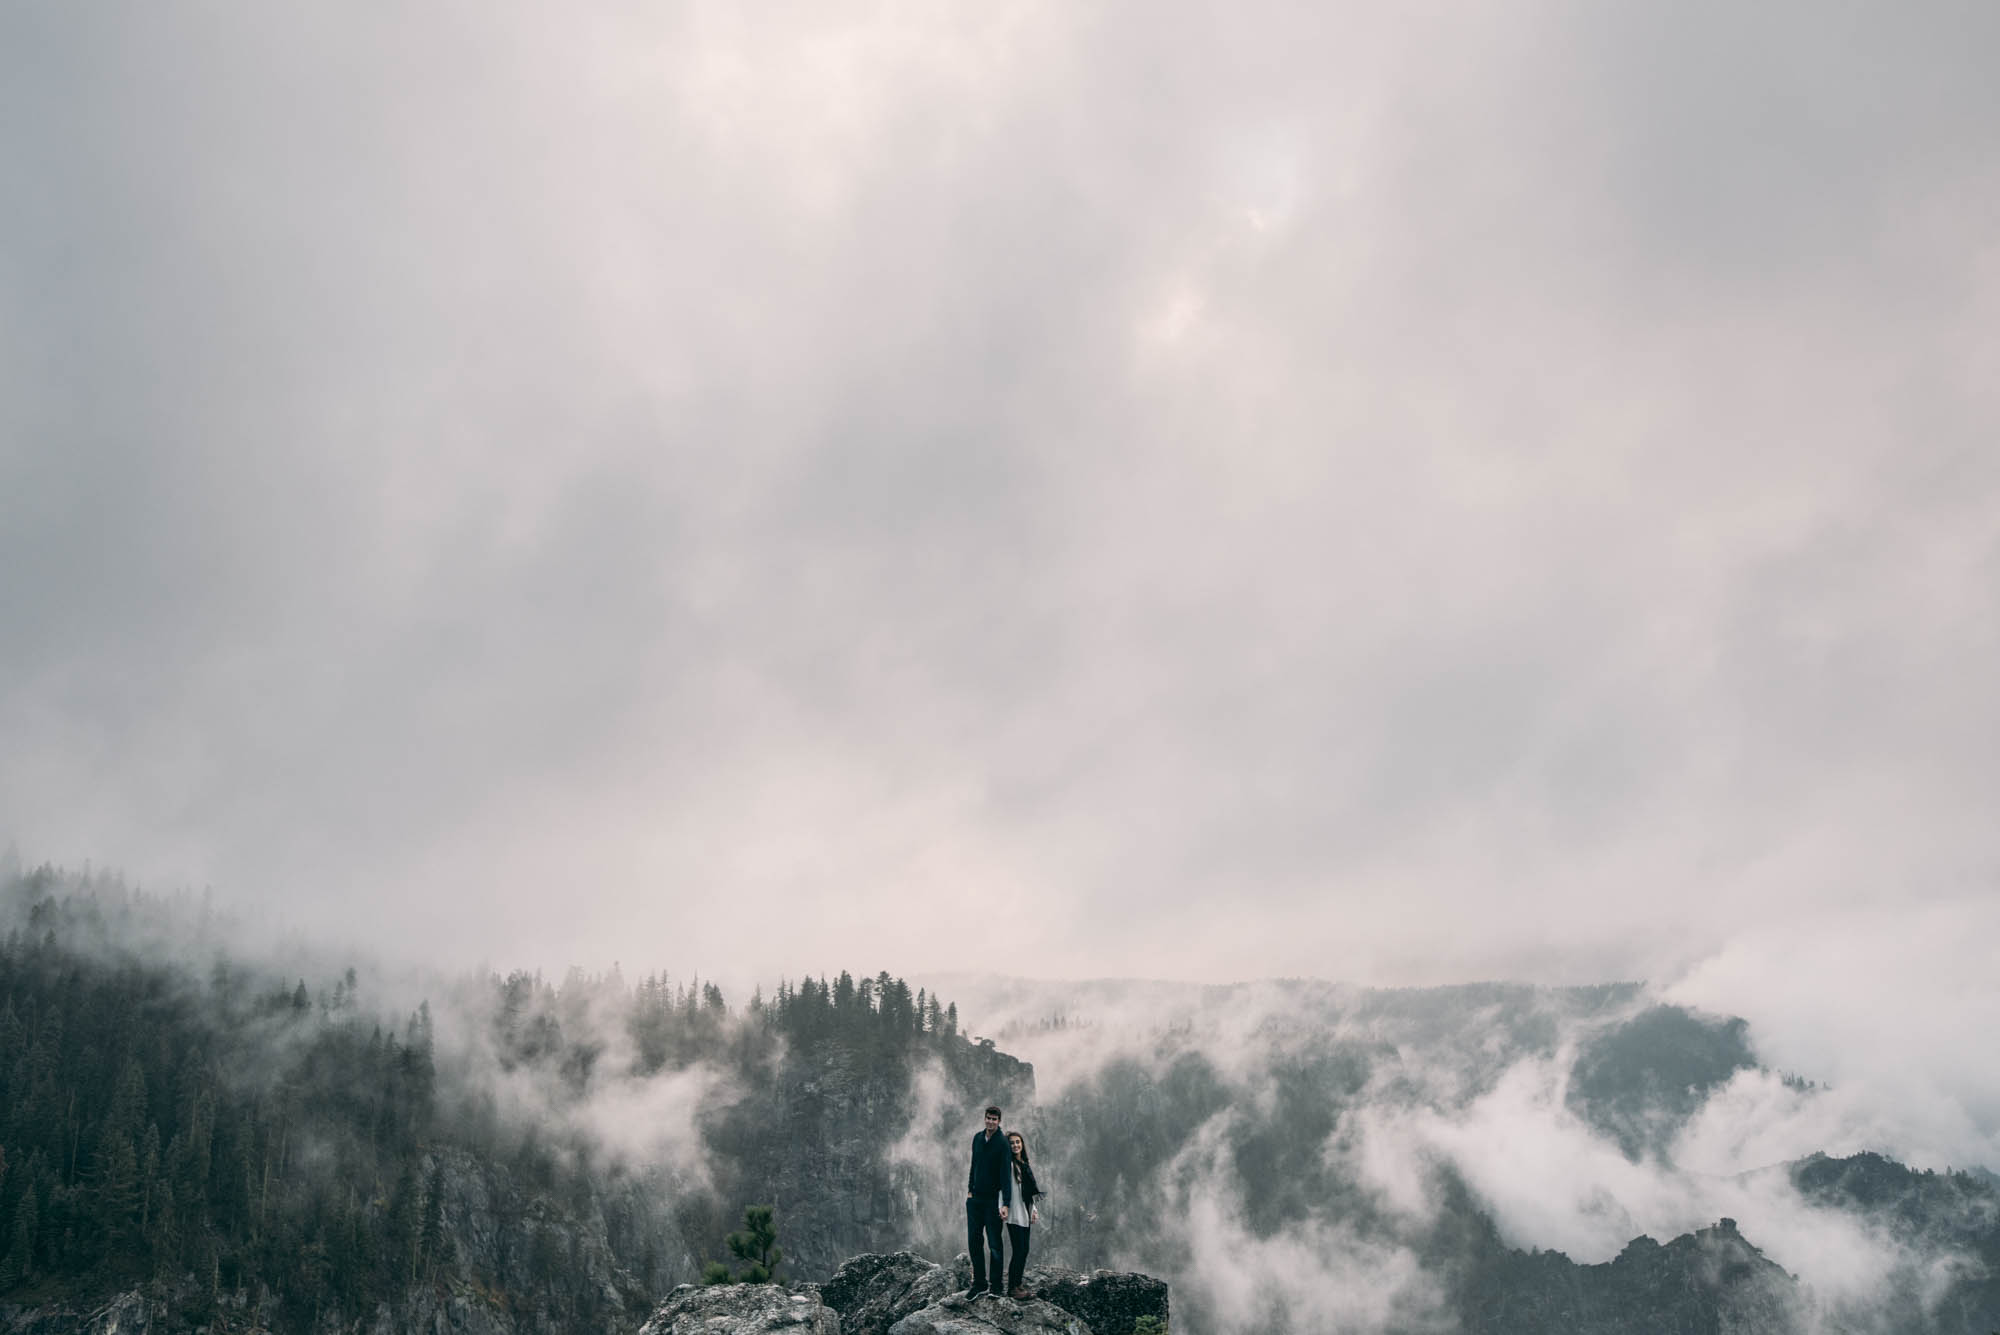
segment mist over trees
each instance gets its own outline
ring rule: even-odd
[[[353,965],[237,944],[197,899],[134,894],[111,876],[40,868],[0,883],[0,1297],[32,1312],[74,1296],[142,1292],[172,1331],[350,1329],[384,1311],[395,1328],[434,1328],[450,1304],[472,1305],[505,1333],[630,1330],[673,1284],[695,1280],[733,1230],[761,1257],[745,1207],[769,1205],[787,1279],[823,1277],[850,1255],[911,1247],[943,1260],[962,1247],[963,1139],[988,1101],[1029,1138],[1044,1188],[1037,1260],[1144,1270],[1174,1282],[1176,1330],[1224,1335],[1318,1323],[1407,1332],[1697,1329],[1734,1321],[1766,1330],[1978,1332],[2000,1309],[2000,1194],[1985,1176],[1919,1173],[1880,1156],[1816,1157],[1727,1180],[1691,1179],[1671,1163],[1692,1128],[1734,1098],[1821,1099],[1809,1079],[1762,1071],[1743,1022],[1662,1004],[1637,983],[1553,989],[1510,984],[1376,991],[1308,981],[1186,989],[1107,984],[1093,1003],[1005,1021],[999,1031],[1046,1072],[967,1034],[955,1003],[885,972],[790,979],[734,1005],[712,981],[569,971],[559,982],[525,971],[413,983]],[[1605,1180],[1639,1191],[1684,1192],[1685,1225],[1652,1239],[1626,1224]],[[1798,1259],[1868,1256],[1867,1282],[1817,1292]]]
[[[6,1111],[0,1210],[11,1222],[0,1279],[20,1299],[58,1291],[86,1276],[121,1282],[189,1273],[205,1280],[210,1297],[262,1276],[307,1318],[325,1304],[356,1306],[402,1290],[444,1260],[434,1181],[422,1155],[434,1136],[438,1107],[433,1034],[427,1008],[411,1014],[400,1030],[358,1009],[350,973],[317,998],[302,979],[289,984],[214,959],[204,986],[161,965],[80,954],[66,941],[100,934],[91,901],[38,897],[57,886],[45,871],[9,890],[29,895],[24,924],[0,944],[0,1104]]]
[[[639,1312],[665,1286],[696,1277],[697,1259],[752,1194],[809,1214],[815,1176],[893,1192],[881,1155],[908,1124],[907,1086],[919,1056],[982,1087],[1022,1077],[1018,1064],[959,1035],[955,1008],[885,973],[792,981],[734,1011],[715,984],[569,974],[559,987],[528,972],[454,982],[441,999],[458,1042],[444,1051],[428,998],[398,1017],[384,1015],[353,967],[324,977],[280,977],[209,940],[194,906],[130,893],[113,878],[40,869],[2,886],[0,958],[0,1299],[20,1303],[145,1283],[185,1290],[184,1316],[199,1325],[246,1288],[271,1294],[275,1319],[302,1330],[328,1311],[361,1313],[437,1284],[468,1284],[537,1308],[558,1328]],[[652,1159],[630,1147],[660,1127],[605,1127],[596,1104],[611,1087],[656,1088],[675,1072],[705,1073],[679,1152]],[[810,1265],[837,1263],[853,1230],[816,1230],[803,1218],[787,1250]]]

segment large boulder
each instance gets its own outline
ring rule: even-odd
[[[1164,1327],[1169,1318],[1169,1287],[1166,1282],[1141,1273],[1104,1270],[1081,1272],[1062,1267],[1029,1264],[1022,1282],[1035,1295],[1085,1320],[1097,1335],[1131,1335],[1140,1317],[1153,1316]],[[968,1255],[960,1252],[954,1259],[954,1279],[959,1290],[969,1285],[971,1272]]]
[[[1086,1335],[1130,1335],[1139,1317],[1154,1316],[1164,1325],[1168,1314],[1168,1285],[1149,1276],[1109,1271],[1081,1273],[1056,1267],[1030,1266],[1024,1279],[1037,1298],[1024,1302],[988,1296],[967,1299],[964,1292],[970,1281],[969,1261],[962,1252],[948,1268],[907,1251],[886,1255],[865,1255],[849,1259],[820,1290],[823,1301],[840,1315],[843,1335],[960,1335],[1057,1331]]]
[[[788,1286],[772,1284],[712,1285],[706,1286],[682,1285],[675,1289],[640,1329],[639,1335],[763,1335],[767,1332],[785,1332],[789,1335],[842,1335],[839,1315],[823,1304],[814,1285]]]
[[[945,1300],[951,1293],[965,1289],[968,1280],[908,1250],[886,1255],[866,1255],[850,1258],[820,1290],[822,1301],[840,1315],[843,1335],[885,1335],[902,1317]]]
[[[904,1316],[891,1327],[887,1335],[1094,1335],[1089,1325],[1080,1318],[1040,1299],[1021,1301],[985,1294],[973,1297],[956,1292],[935,1303]]]
[[[1026,1286],[1044,1300],[1084,1320],[1097,1335],[1131,1335],[1140,1317],[1152,1316],[1164,1327],[1169,1316],[1169,1287],[1166,1282],[1144,1274],[1103,1270],[1082,1273],[1062,1268],[1029,1265],[1023,1278]]]

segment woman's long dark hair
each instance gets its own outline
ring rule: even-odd
[[[1030,1204],[1042,1194],[1029,1158],[1025,1137],[1017,1131],[1008,1133],[1010,1138],[1010,1150],[1012,1138],[1020,1137],[1020,1152],[1012,1156],[1017,1178],[1022,1184],[1024,1204]]]

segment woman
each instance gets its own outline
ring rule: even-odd
[[[1038,1219],[1037,1199],[1043,1194],[1036,1181],[1024,1139],[1019,1132],[1008,1132],[1014,1179],[1014,1207],[1008,1211],[1007,1229],[1010,1243],[1010,1255],[1008,1267],[1008,1295],[1017,1300],[1026,1300],[1036,1296],[1023,1287],[1023,1278],[1030,1245],[1030,1228]]]

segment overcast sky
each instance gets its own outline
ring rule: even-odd
[[[2000,893],[2000,6],[1944,3],[1024,3],[481,3],[9,5],[0,10],[0,833],[31,859],[114,866],[150,887],[204,886],[305,929],[447,961],[735,974],[987,968],[1048,976],[1663,979],[1721,1005],[1777,968],[1832,981],[1863,1011],[1875,954],[1992,1014]],[[1819,992],[1776,992],[1809,1025]]]

